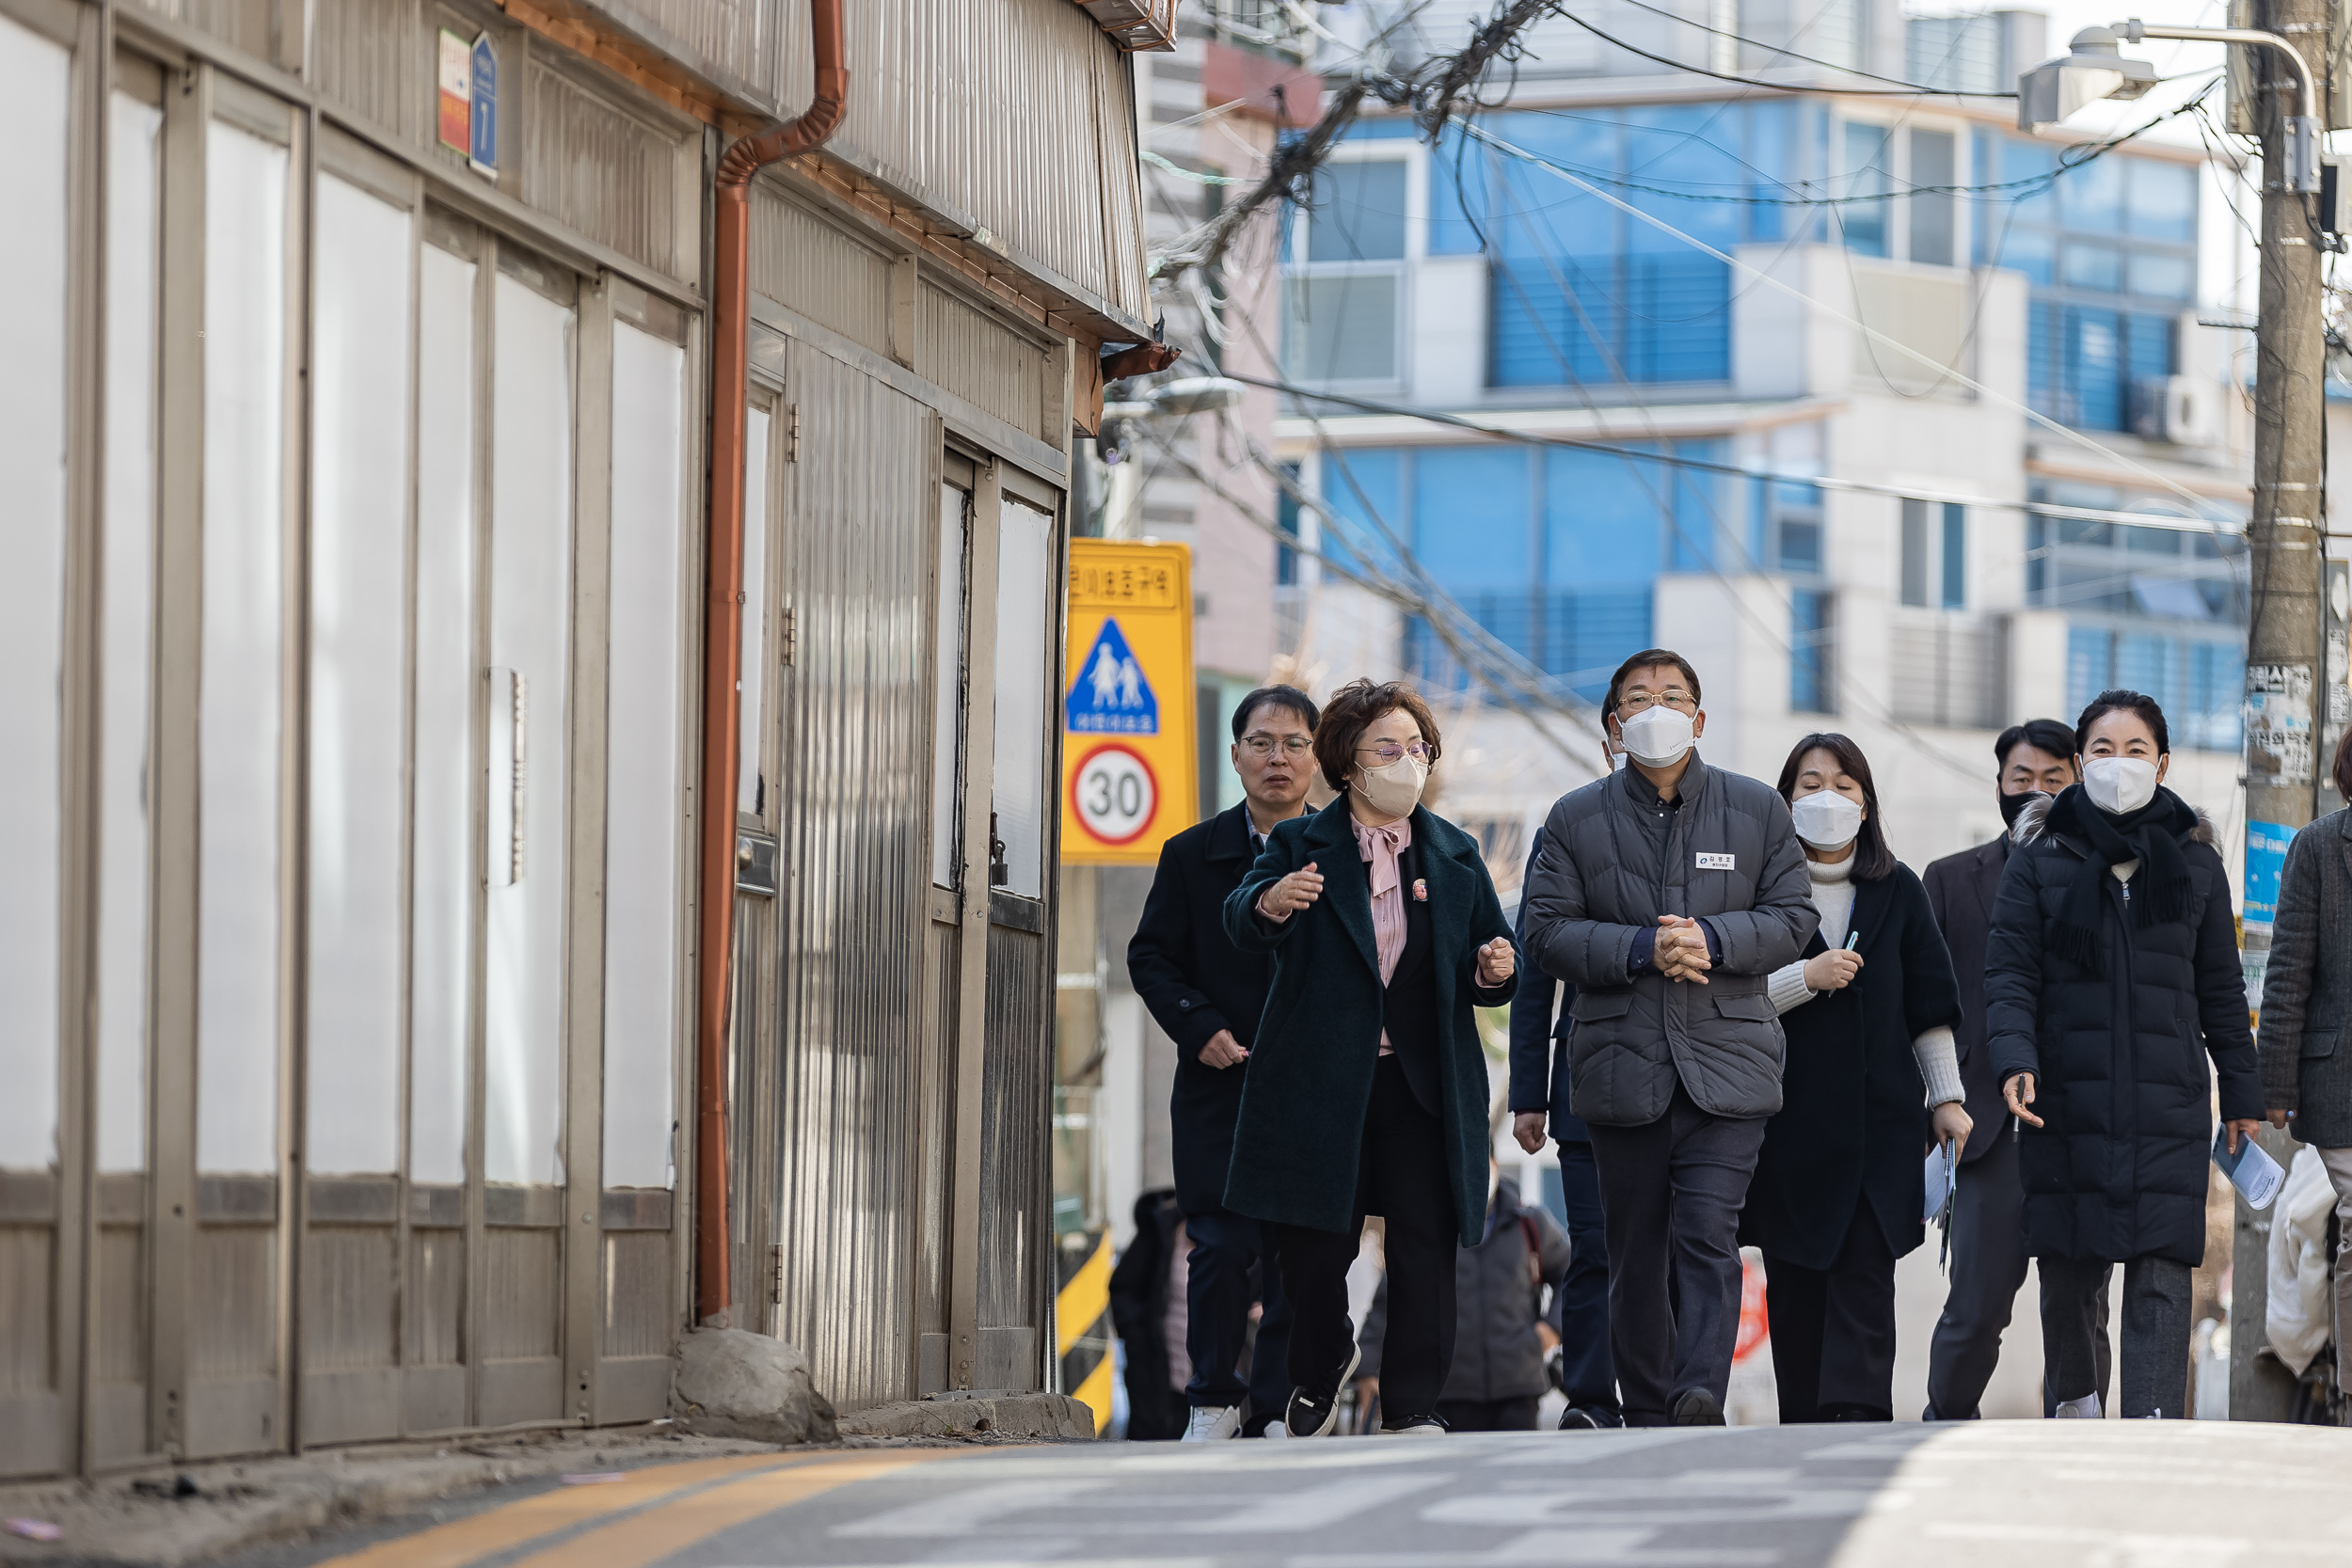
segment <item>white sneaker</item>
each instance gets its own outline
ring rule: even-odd
[[[2077,1418],[2101,1419],[2103,1416],[2098,1394],[2094,1391],[2078,1399],[2058,1402],[2055,1412],[2056,1418]]]
[[[1378,1433],[1383,1436],[1422,1437],[1440,1436],[1448,1434],[1449,1429],[1436,1417],[1424,1417],[1414,1419],[1400,1427],[1381,1427]]]
[[[1196,1407],[1192,1409],[1187,1428],[1181,1440],[1184,1442],[1202,1442],[1233,1438],[1238,1433],[1241,1422],[1239,1406],[1223,1407]]]

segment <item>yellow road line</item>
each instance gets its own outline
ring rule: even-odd
[[[581,1563],[602,1568],[643,1568],[723,1531],[844,1484],[876,1478],[922,1463],[960,1456],[958,1449],[905,1449],[757,1472],[654,1507],[592,1529],[521,1560],[511,1568],[575,1568]]]
[[[774,1452],[655,1465],[608,1484],[561,1488],[365,1548],[321,1564],[318,1568],[455,1568],[525,1544],[544,1535],[580,1525],[600,1516],[656,1502],[682,1490],[741,1474],[771,1470],[803,1462]]]
[[[1057,1298],[1057,1355],[1067,1355],[1073,1345],[1107,1313],[1109,1278],[1112,1272],[1110,1236],[1106,1228],[1095,1252],[1059,1291]]]

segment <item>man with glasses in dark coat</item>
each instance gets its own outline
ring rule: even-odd
[[[1192,1407],[1185,1442],[1260,1434],[1281,1418],[1293,1387],[1287,1365],[1289,1314],[1257,1220],[1226,1210],[1224,1196],[1246,1066],[1266,998],[1273,965],[1267,955],[1238,950],[1223,932],[1222,905],[1258,857],[1277,822],[1302,815],[1314,768],[1311,747],[1319,709],[1304,693],[1285,685],[1251,690],[1232,713],[1231,761],[1244,786],[1245,802],[1168,839],[1127,958],[1136,993],[1178,1048],[1170,1111],[1172,1163],[1188,1246],[1185,1343],[1194,1373],[1184,1394]],[[1239,1371],[1252,1306],[1263,1304],[1248,1383]]]

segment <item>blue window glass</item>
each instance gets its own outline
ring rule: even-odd
[[[2065,385],[2061,401],[2070,410],[2059,417],[2067,422],[2090,429],[2119,430],[2123,428],[2122,319],[2116,311],[2085,307],[2066,307],[2066,333]]]
[[[1316,173],[1309,224],[1308,261],[1318,262],[1402,259],[1406,252],[1406,165],[1401,158],[1370,161],[1327,163]]]
[[[2178,707],[2176,641],[2170,638],[2127,633],[2116,637],[2114,681],[2117,685],[2142,692],[2155,699],[2160,706],[2170,710]]]
[[[2032,283],[2047,285],[2055,281],[2056,241],[2048,233],[2037,230],[2012,229],[2000,239],[1997,265],[2022,272]]]
[[[2116,234],[2123,230],[2124,184],[2129,158],[2101,157],[2078,164],[2057,181],[2062,222],[2068,230],[2084,232]]]
[[[1756,198],[1786,196],[1799,175],[1792,166],[1796,133],[1795,105],[1785,101],[1749,103],[1743,108],[1746,123],[1744,155],[1751,171],[1749,194]],[[1792,211],[1776,205],[1759,203],[1745,208],[1746,238],[1759,243],[1784,239]]]
[[[1663,508],[1672,503],[1673,479],[1668,466],[1645,459],[1556,447],[1545,452],[1545,582],[1552,587],[1640,586],[1645,593],[1661,569],[1663,547]]]
[[[1552,591],[1541,594],[1537,602],[1543,649],[1540,666],[1563,685],[1592,702],[1604,696],[1609,677],[1629,651],[1651,645],[1652,595],[1648,588],[1621,590]]]
[[[2123,269],[2122,253],[2106,245],[2068,243],[2064,252],[2064,281],[2071,287],[2090,289],[2118,293],[2122,290]]]
[[[2111,675],[2113,636],[2102,627],[2070,626],[2068,635],[2067,705],[2070,711],[2079,712],[2094,696],[2114,685]]]
[[[2040,515],[2031,515],[2027,520],[2026,588],[2028,602],[2038,603],[2042,601],[2048,577],[2047,566],[2048,532],[2046,521]]]
[[[1391,449],[1327,449],[1323,456],[1320,494],[1327,516],[1337,525],[1341,538],[1325,540],[1326,547],[1341,555],[1393,571],[1399,562],[1382,529],[1400,531],[1405,527],[1402,453]]]
[[[1428,159],[1428,213],[1425,247],[1430,256],[1472,255],[1482,251],[1481,230],[1487,223],[1490,211],[1490,169],[1499,155],[1450,131],[1432,150]]]
[[[2190,243],[2196,239],[2198,171],[2195,167],[2136,158],[2118,160],[2129,167],[2128,226],[2131,232],[2147,238]]]
[[[1888,174],[1890,133],[1883,126],[1848,121],[1841,126],[1841,174],[1836,194],[1842,197],[1867,197],[1882,194],[1892,187]],[[1888,202],[1865,200],[1849,202],[1834,210],[1839,215],[1845,246],[1860,254],[1883,257],[1887,254]]]
[[[2035,180],[2049,175],[2056,166],[2053,150],[2035,144],[2005,139],[1999,163],[1999,182],[2014,187],[2004,194],[2014,209],[2011,226],[2053,223],[2057,218],[2057,198],[2054,186],[2042,185],[2014,186],[2016,182]]]
[[[1532,577],[1530,449],[1504,446],[1423,448],[1414,453],[1414,550],[1423,569],[1448,589],[1524,589]]]
[[[2037,300],[2028,305],[2027,384],[2029,407],[2045,417],[2063,420],[2067,414],[2060,401],[2064,377],[2063,325],[2060,306]]]
[[[1830,599],[1826,592],[1800,588],[1791,593],[1790,665],[1790,706],[1804,712],[1832,712]]]
[[[1674,522],[1671,554],[1675,571],[1707,571],[1727,566],[1726,552],[1735,548],[1739,534],[1731,499],[1736,492],[1728,477],[1701,469],[1677,467],[1674,470]],[[1723,463],[1727,453],[1721,440],[1677,442],[1675,455],[1709,463]]]
[[[2186,711],[2174,727],[2175,744],[2218,751],[2236,751],[2241,744],[2241,705],[2244,684],[2244,658],[2240,645],[2199,641],[2188,645],[2189,672]]]
[[[1627,379],[1639,383],[1717,381],[1729,377],[1730,278],[1728,266],[1715,259],[1685,249],[1672,254],[1627,257],[1625,374]]]
[[[2194,294],[2196,273],[2195,261],[2191,257],[2151,253],[2135,253],[2130,260],[2130,292],[2155,298],[2187,300]]]
[[[2140,313],[2126,317],[2127,349],[2130,376],[2135,379],[2171,375],[2175,371],[2174,348],[2175,324],[2170,316]]]

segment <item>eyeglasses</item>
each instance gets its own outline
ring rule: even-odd
[[[1697,707],[1696,699],[1690,693],[1678,688],[1671,688],[1655,695],[1645,692],[1629,692],[1621,694],[1618,710],[1621,717],[1629,717],[1645,711],[1660,703],[1687,714],[1695,714]]]
[[[1383,764],[1391,764],[1409,753],[1424,762],[1428,762],[1428,748],[1424,742],[1417,740],[1406,745],[1391,740],[1378,740],[1357,747],[1358,755],[1368,753],[1377,756]]]
[[[1285,756],[1295,759],[1303,757],[1311,752],[1312,743],[1310,737],[1296,735],[1281,737],[1261,733],[1253,733],[1244,737],[1239,744],[1253,756],[1263,759],[1271,756],[1279,747]]]

